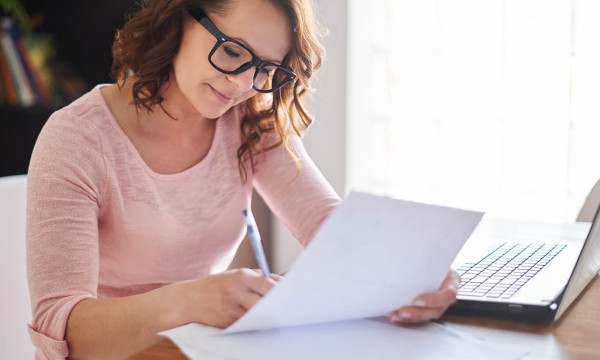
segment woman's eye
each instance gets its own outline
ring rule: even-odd
[[[232,49],[226,46],[223,46],[225,52],[228,56],[232,57],[236,57],[236,58],[240,56],[240,54]]]
[[[260,69],[260,72],[265,75],[269,76],[273,75],[276,69],[276,68],[269,66],[265,66]]]

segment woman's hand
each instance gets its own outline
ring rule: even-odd
[[[181,284],[185,287],[180,300],[184,302],[181,308],[183,312],[179,315],[184,319],[183,323],[196,322],[222,328],[229,326],[236,321],[264,296],[282,277],[272,273],[270,278],[263,277],[261,270],[237,269]]]
[[[460,283],[460,276],[456,271],[450,270],[438,291],[434,293],[421,295],[414,299],[412,306],[406,306],[394,312],[390,315],[390,321],[401,323],[413,323],[424,322],[438,318],[443,314],[450,305],[456,301],[456,296]]]

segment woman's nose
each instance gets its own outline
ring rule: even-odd
[[[252,67],[241,73],[237,74],[228,74],[227,76],[229,81],[233,82],[241,92],[245,92],[250,90],[253,86],[253,81],[256,67]]]

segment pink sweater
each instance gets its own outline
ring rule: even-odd
[[[33,344],[38,348],[36,359],[62,359],[69,355],[64,337],[67,318],[74,305],[83,299],[119,297],[146,292],[167,284],[198,278],[224,271],[230,263],[245,233],[242,209],[249,207],[252,185],[256,188],[270,208],[304,246],[338,202],[339,198],[307,155],[299,139],[295,136],[293,141],[299,153],[303,168],[296,179],[296,164],[282,147],[270,151],[258,164],[253,174],[247,165],[249,176],[247,184],[242,184],[239,176],[236,151],[241,143],[240,122],[243,114],[240,107],[232,109],[218,120],[212,145],[206,157],[196,165],[180,173],[164,175],[153,172],[145,163],[110,112],[98,86],[75,102],[53,114],[41,132],[32,155],[28,176],[27,234],[27,265],[33,317],[29,330]]]

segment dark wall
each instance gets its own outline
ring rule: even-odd
[[[135,0],[64,0],[60,1],[22,0],[29,14],[42,13],[44,20],[41,30],[54,35],[58,57],[71,66],[74,72],[78,74],[87,82],[90,89],[97,84],[111,82],[110,67],[112,62],[111,47],[116,29],[124,25],[126,13],[135,7]],[[46,120],[56,108],[50,108],[41,106],[27,107],[0,105],[0,176],[26,174],[32,150],[38,135]]]
[[[31,14],[39,12],[44,15],[43,29],[55,35],[56,44],[59,56],[64,57],[92,86],[98,83],[110,81],[110,67],[112,62],[111,47],[116,29],[124,25],[126,13],[135,6],[135,2],[131,0],[71,0],[51,1],[27,0],[25,2]]]

